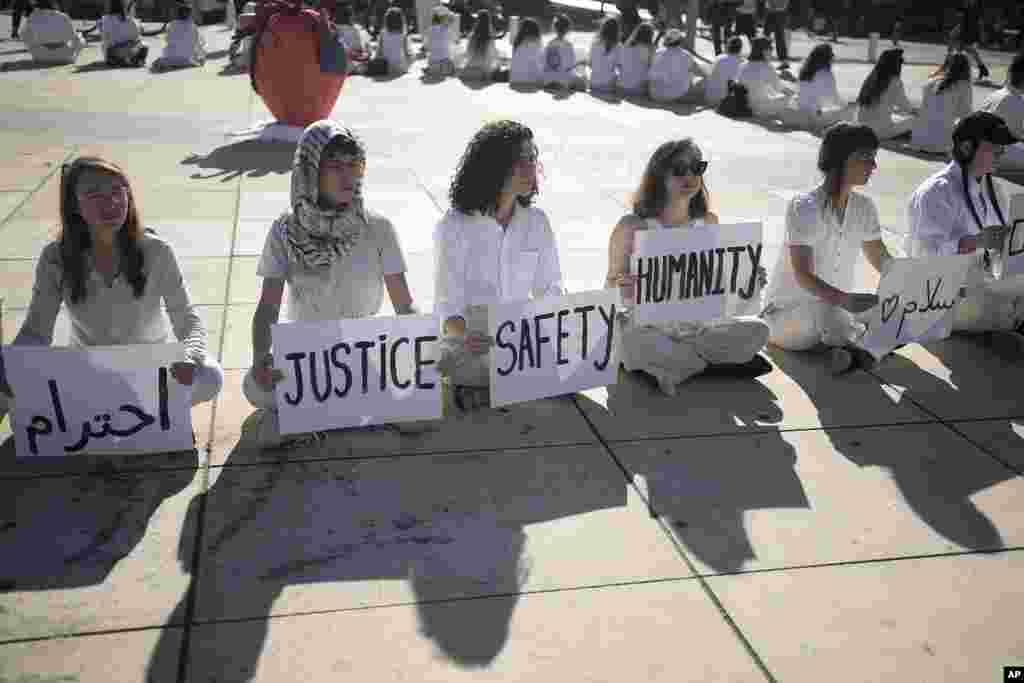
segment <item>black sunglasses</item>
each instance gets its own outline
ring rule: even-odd
[[[670,172],[677,177],[683,177],[689,174],[696,176],[702,176],[706,171],[708,167],[708,162],[704,160],[695,160],[688,163],[684,161],[678,162],[670,167]]]

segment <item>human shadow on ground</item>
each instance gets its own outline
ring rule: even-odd
[[[151,519],[164,501],[187,488],[195,477],[199,463],[197,451],[138,455],[89,455],[64,458],[15,459],[13,437],[0,446],[0,550],[0,591],[46,591],[96,586],[106,581],[122,559],[131,554],[145,535]]]
[[[253,177],[260,177],[273,173],[282,174],[291,173],[296,146],[294,143],[264,141],[256,139],[246,139],[218,147],[204,155],[192,154],[181,161],[180,165],[195,165],[198,170],[189,177],[193,179],[206,180],[218,179],[222,182],[229,182],[240,176]],[[208,174],[201,171],[213,171]]]
[[[5,72],[47,70],[70,66],[70,64],[53,64],[37,62],[33,59],[22,59],[9,62],[0,63],[0,72]]]
[[[598,430],[609,439],[621,424],[632,432],[652,431],[659,437],[609,444],[648,502],[650,516],[663,517],[686,548],[717,573],[741,572],[746,564],[758,555],[744,524],[746,511],[779,508],[809,508],[810,504],[795,470],[796,450],[781,437],[778,425],[783,415],[773,392],[757,380],[697,376],[678,386],[678,396],[666,397],[646,374],[620,370],[618,383],[607,387],[607,405],[603,408],[585,395],[576,398],[584,413],[601,416],[603,412],[612,422],[596,420]],[[675,423],[674,437],[662,437],[669,422]]]
[[[252,465],[252,436],[245,433],[222,467],[212,470],[215,479],[208,493],[193,500],[188,520],[203,520],[198,569],[192,578],[196,609],[188,664],[194,676],[212,680],[249,681],[256,670],[277,600],[287,588],[288,602],[275,613],[315,610],[325,612],[408,602],[408,589],[392,582],[405,580],[417,605],[421,632],[459,669],[488,667],[507,644],[511,617],[529,573],[531,563],[527,531],[530,524],[626,505],[626,482],[619,471],[593,446],[545,450],[542,458],[528,451],[392,456],[386,430],[369,434],[381,443],[374,458],[347,458],[346,432],[330,432],[325,443],[309,447],[316,452],[280,451],[278,461]],[[153,674],[178,655],[178,640],[165,631],[149,666]],[[202,632],[221,621],[246,621],[227,641]],[[456,599],[485,596],[469,624]],[[183,546],[180,558],[186,571],[192,571],[190,549]],[[187,614],[188,593],[174,614],[180,619]],[[359,451],[372,453],[374,448],[364,437]],[[338,659],[354,656],[339,643]],[[602,468],[590,462],[590,456],[601,460]]]
[[[900,429],[916,433],[915,438],[930,442],[934,439],[936,444],[912,453],[898,448],[866,448],[859,438],[865,429],[887,429],[883,426],[862,427],[855,430],[831,425],[842,425],[857,408],[851,404],[851,395],[864,396],[864,387],[846,392],[837,389],[836,381],[866,385],[877,384],[878,400],[890,401],[877,377],[898,375],[908,382],[905,386],[931,387],[936,389],[937,380],[901,356],[890,354],[870,373],[855,371],[830,382],[823,358],[816,364],[794,354],[769,346],[769,355],[776,366],[798,384],[816,408],[824,431],[836,451],[859,467],[881,467],[888,472],[908,505],[920,519],[945,538],[966,548],[980,550],[1004,547],[1002,537],[992,522],[970,501],[970,495],[1013,477],[1015,473],[968,453],[961,459],[956,452],[950,452],[950,435],[933,424],[925,426],[902,425]]]

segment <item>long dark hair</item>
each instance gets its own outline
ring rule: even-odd
[[[799,72],[799,81],[811,81],[819,70],[830,68],[834,57],[832,48],[827,44],[822,43],[815,46],[804,62]]]
[[[934,77],[941,75],[942,79],[936,89],[936,94],[940,93],[962,81],[969,81],[971,73],[970,63],[966,55],[961,52],[956,52],[948,56],[941,68],[932,75]]]
[[[560,13],[555,16],[553,22],[553,28],[558,38],[564,38],[567,33],[571,30],[572,24],[570,18],[565,13]]]
[[[1024,49],[1014,58],[1008,71],[1008,78],[1010,85],[1016,88],[1024,87]]]
[[[109,14],[119,16],[123,20],[127,20],[127,18],[123,0],[110,0],[110,10]]]
[[[519,48],[521,44],[530,40],[541,41],[541,31],[540,24],[534,18],[526,17],[521,20],[513,44],[513,49]]]
[[[598,36],[605,46],[605,53],[608,54],[620,43],[620,25],[618,19],[611,17],[607,17],[602,22],[600,27]]]
[[[386,30],[393,33],[400,33],[404,34],[406,30],[406,24],[404,15],[401,8],[392,6],[385,12],[384,19],[384,25]]]
[[[817,166],[819,171],[824,174],[827,196],[825,208],[834,208],[844,181],[847,161],[857,151],[876,151],[880,144],[876,134],[868,125],[839,122],[827,127],[820,146]]]
[[[486,124],[473,136],[459,162],[449,190],[449,197],[452,207],[466,214],[477,212],[490,216],[497,211],[499,195],[507,180],[514,164],[521,158],[524,143],[533,141],[534,136],[532,130],[524,125],[510,120],[502,120]],[[536,189],[529,195],[517,197],[523,207],[530,205],[537,193]]]
[[[672,168],[672,161],[677,155],[693,150],[701,152],[692,138],[685,138],[664,143],[658,147],[648,161],[639,186],[633,197],[633,213],[640,218],[654,218],[667,207],[669,199],[666,180]],[[710,198],[706,183],[702,177],[701,190],[690,199],[689,214],[692,220],[703,218],[709,210]]]
[[[488,47],[494,41],[493,34],[493,26],[491,16],[489,10],[482,10],[477,13],[471,35],[468,40],[467,51],[475,55],[481,56],[485,55]]]
[[[93,156],[84,156],[62,166],[60,192],[61,230],[58,239],[61,266],[64,277],[63,284],[70,289],[70,299],[73,304],[84,300],[86,293],[86,257],[93,245],[90,230],[81,214],[75,189],[84,171],[90,170],[97,171],[119,178],[128,188],[128,205],[126,221],[116,235],[116,243],[119,253],[121,274],[130,285],[136,298],[142,297],[147,278],[144,268],[144,259],[140,243],[145,231],[143,227],[128,177],[120,167],[112,162]]]
[[[636,26],[626,43],[627,47],[639,45],[653,46],[655,33],[652,25],[647,22],[642,22]]]
[[[857,104],[866,107],[872,107],[877,103],[894,78],[899,78],[903,63],[903,49],[894,48],[885,50],[879,57],[878,62],[865,80],[857,98]]]
[[[771,49],[771,41],[765,37],[756,37],[751,43],[751,49],[749,57],[749,61],[753,62],[766,61]]]

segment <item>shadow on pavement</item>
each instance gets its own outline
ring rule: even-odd
[[[193,165],[203,171],[215,171],[211,173],[204,174],[198,171],[190,176],[193,179],[207,180],[218,178],[223,182],[228,182],[240,176],[259,177],[274,173],[283,174],[291,172],[296,147],[294,143],[270,142],[253,139],[246,139],[216,148],[205,155],[193,154],[181,161],[181,165]]]
[[[756,380],[696,377],[679,386],[677,397],[666,397],[646,375],[620,370],[619,383],[608,387],[607,411],[613,420],[635,424],[676,414],[683,420],[689,405],[701,405],[701,433],[707,435],[629,443],[628,447],[610,444],[647,500],[651,517],[664,517],[686,549],[717,572],[726,573],[743,570],[745,563],[758,557],[743,523],[745,511],[776,508],[809,508],[809,502],[795,470],[796,450],[782,438],[776,425],[783,417],[773,392]],[[577,396],[577,403],[594,402],[584,396]],[[580,406],[588,413],[601,406]],[[754,419],[770,426],[754,425]]]
[[[276,602],[286,588],[288,597],[276,614],[341,611],[408,601],[408,593],[387,580],[408,582],[417,605],[421,633],[458,667],[472,669],[489,666],[506,645],[512,614],[531,569],[526,526],[626,504],[626,480],[597,448],[546,449],[540,457],[528,451],[392,457],[382,444],[380,457],[346,460],[345,432],[330,432],[325,443],[306,447],[318,452],[279,451],[278,461],[254,466],[246,449],[254,448],[253,435],[243,432],[240,443],[229,456],[208,493],[193,500],[186,523],[202,518],[201,556],[189,592],[196,591],[188,666],[196,679],[244,681],[255,675]],[[150,672],[159,671],[166,658],[177,656],[176,639],[166,631],[150,663]],[[472,623],[467,623],[458,598],[493,598],[476,604]],[[187,571],[193,571],[187,546],[178,557]],[[596,467],[580,454],[593,454],[604,467]],[[182,619],[188,610],[184,599],[174,614]],[[339,657],[351,656],[339,642]]]
[[[977,550],[1001,548],[1004,544],[1001,535],[990,519],[981,512],[970,499],[971,495],[1015,476],[1013,472],[985,461],[972,460],[973,454],[959,459],[957,450],[951,453],[949,435],[933,426],[922,427],[906,426],[906,430],[925,429],[925,439],[934,434],[937,441],[934,447],[912,452],[899,448],[899,441],[894,439],[892,449],[864,449],[856,431],[826,426],[823,430],[837,452],[859,467],[880,467],[886,469],[907,503],[917,516],[940,535],[964,547]],[[824,358],[820,368],[796,358],[796,354],[769,347],[771,360],[803,389],[818,411],[821,425],[842,424],[844,416],[855,410],[848,397],[820,379],[827,374]],[[888,355],[873,371],[875,377],[860,371],[837,378],[849,382],[878,382],[879,373],[891,384],[894,375],[900,377],[900,383],[917,391],[939,390],[939,380],[899,355]],[[883,399],[883,387],[878,384],[879,399]]]
[[[67,64],[48,64],[37,62],[33,59],[22,59],[0,64],[0,72],[5,72],[43,70],[49,70],[57,68],[70,66]]]

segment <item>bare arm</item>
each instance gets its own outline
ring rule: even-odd
[[[252,326],[253,368],[263,367],[267,356],[270,352],[272,343],[271,332],[271,326],[278,322],[285,280],[276,278],[264,278],[262,288],[260,300],[253,317]]]
[[[814,274],[814,260],[812,247],[805,245],[789,245],[788,250],[795,278],[799,286],[816,297],[832,305],[841,306],[848,294],[828,284]]]
[[[622,218],[614,228],[609,240],[609,259],[605,285],[606,288],[621,288],[623,301],[630,301],[634,294],[633,290],[635,278],[630,275],[630,258],[633,251],[636,231],[644,228],[643,220],[628,214]]]
[[[402,315],[417,313],[412,297],[404,271],[403,273],[388,274],[383,276],[384,282],[394,309],[397,314]]]
[[[878,239],[862,243],[862,252],[868,261],[879,274],[883,274],[888,262],[893,259],[882,239]]]

